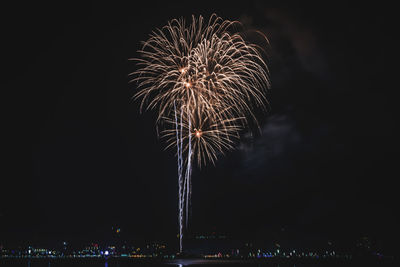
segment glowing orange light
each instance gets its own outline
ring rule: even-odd
[[[200,130],[195,130],[195,136],[198,138],[200,138],[202,134],[202,131]]]

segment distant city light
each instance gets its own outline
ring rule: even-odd
[[[102,245],[101,243],[95,243],[93,242],[81,249],[70,247],[67,251],[65,246],[59,250],[52,248],[26,246],[28,247],[21,247],[17,250],[5,248],[3,245],[0,245],[0,264],[2,258],[27,258],[31,259],[38,258],[102,258],[108,259],[109,257],[138,258],[145,258],[174,259],[177,255],[172,252],[165,243],[154,242],[145,244],[141,247],[125,244],[121,245],[113,244]],[[271,250],[267,250],[256,246],[252,243],[244,243],[239,247],[233,248],[227,253],[216,250],[205,253],[201,256],[205,259],[223,258],[251,259],[283,258],[302,259],[352,259],[352,255],[338,251],[326,249],[322,251],[317,251],[297,249],[286,249],[282,247]],[[195,239],[210,239],[211,243],[213,238],[218,238],[221,236],[213,234],[212,236],[202,235],[196,236]],[[371,256],[381,259],[386,258],[391,258],[378,252],[371,252]],[[243,246],[243,250],[239,248]],[[175,266],[179,266],[177,262]]]

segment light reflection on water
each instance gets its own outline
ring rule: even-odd
[[[84,261],[80,262],[71,262],[67,261],[63,262],[51,261],[45,261],[39,262],[28,260],[21,266],[34,267],[103,267],[142,267],[181,267],[202,266],[206,267],[208,266],[213,267],[217,265],[221,267],[233,267],[231,266],[239,267],[295,267],[300,265],[288,265],[284,264],[283,266],[281,264],[273,263],[259,263],[240,261],[229,260],[223,261],[213,261],[198,259],[178,259],[174,260],[162,262],[127,262],[108,261],[88,262]],[[0,264],[0,267],[8,267],[8,265],[6,266]],[[305,267],[309,265],[302,265],[301,266]],[[322,267],[326,265],[322,265]]]
[[[168,261],[159,266],[166,266],[170,265],[172,267],[184,267],[197,266],[195,267],[202,266],[206,267],[208,266],[213,267],[217,266],[222,267],[265,267],[296,267],[296,264],[291,265],[290,263],[282,265],[278,263],[274,263],[268,262],[258,263],[249,261],[237,260],[217,260],[219,261],[204,259],[178,259],[174,260]],[[305,267],[308,265],[300,265]]]

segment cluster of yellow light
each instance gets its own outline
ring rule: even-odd
[[[135,255],[130,255],[131,258],[147,258],[152,257],[152,255],[140,254],[133,254]]]
[[[195,129],[195,136],[198,138],[200,138],[202,134],[202,133],[201,129]]]

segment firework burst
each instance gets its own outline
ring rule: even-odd
[[[165,26],[152,32],[139,51],[141,58],[134,59],[138,65],[138,70],[132,73],[133,81],[137,81],[139,90],[135,95],[135,99],[141,99],[140,110],[157,110],[157,124],[162,128],[161,137],[165,139],[168,147],[176,147],[178,159],[179,199],[180,250],[182,251],[183,219],[185,213],[187,222],[191,188],[191,173],[193,160],[199,166],[204,165],[208,162],[214,163],[217,159],[218,155],[233,149],[241,130],[247,128],[250,123],[258,125],[255,114],[257,110],[265,111],[267,106],[266,91],[270,86],[268,68],[262,56],[260,47],[246,42],[238,30],[242,27],[239,22],[224,20],[214,14],[206,21],[201,17],[192,16],[192,22],[187,25],[184,19],[173,19]]]

